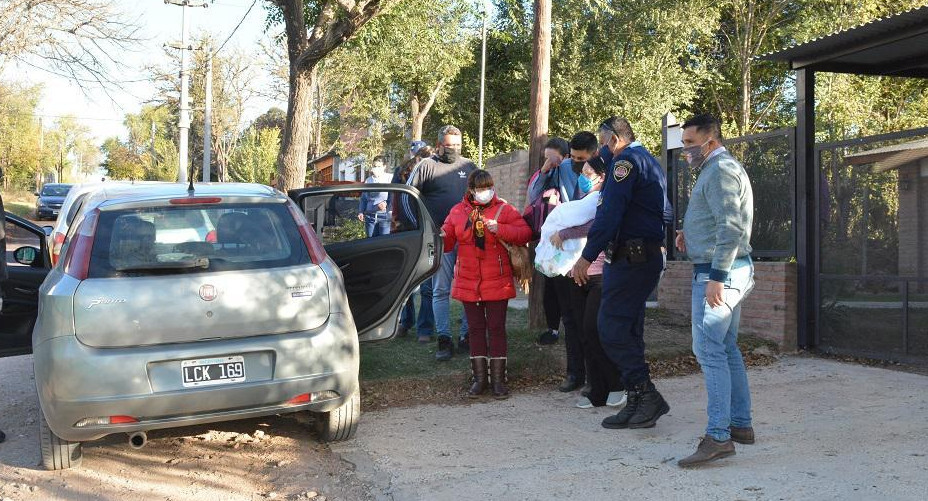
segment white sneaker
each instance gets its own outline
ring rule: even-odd
[[[626,392],[610,392],[608,395],[606,405],[612,407],[617,407],[625,405],[627,400]]]
[[[581,397],[578,401],[576,405],[577,408],[584,409],[588,409],[593,408],[593,405],[590,400],[586,397]]]

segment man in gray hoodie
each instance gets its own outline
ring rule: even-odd
[[[703,371],[708,395],[706,433],[694,454],[677,462],[682,467],[696,466],[736,454],[733,443],[754,444],[754,434],[751,421],[751,398],[743,359],[737,343],[742,301],[754,287],[750,240],[753,216],[753,196],[750,181],[744,168],[722,145],[721,124],[716,118],[704,114],[692,118],[683,124],[683,153],[690,166],[699,173],[688,204],[682,231],[677,234],[676,247],[694,263],[692,291],[692,317],[693,351]]]

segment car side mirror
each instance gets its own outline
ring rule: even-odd
[[[34,192],[34,195],[38,197],[39,195],[40,197],[40,193],[38,192]]]
[[[43,225],[42,228],[46,236],[51,236],[54,230],[54,227],[47,225]]]
[[[39,255],[39,249],[29,246],[24,246],[14,250],[14,258],[17,263],[27,266],[33,266]]]

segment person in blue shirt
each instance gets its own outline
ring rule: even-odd
[[[605,250],[606,262],[603,272],[602,296],[598,324],[602,347],[609,359],[620,369],[627,400],[626,406],[617,414],[602,420],[603,427],[616,429],[653,427],[658,418],[669,411],[669,407],[650,379],[649,367],[645,359],[644,328],[646,301],[660,279],[666,263],[665,226],[668,221],[665,175],[657,160],[638,142],[628,120],[620,117],[612,117],[604,121],[600,129],[612,156],[596,215],[581,257],[571,271],[576,284],[583,286],[588,280],[588,267]]]
[[[388,192],[362,192],[360,197],[358,219],[364,223],[367,236],[372,237],[389,234],[392,221],[392,203]],[[375,183],[391,183],[392,173],[387,173],[384,156],[377,155],[373,160],[371,174],[365,181],[366,184]]]

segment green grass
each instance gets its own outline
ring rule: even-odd
[[[35,214],[35,210],[34,203],[30,203],[17,201],[8,201],[4,200],[4,210],[23,218],[30,219],[34,218]]]
[[[361,346],[361,364],[360,371],[362,380],[372,381],[403,378],[416,379],[466,374],[470,369],[468,354],[455,353],[451,361],[439,362],[435,360],[436,340],[426,344],[419,344],[414,330],[406,336],[381,343],[365,344]],[[528,329],[527,310],[510,309],[507,316],[507,335],[510,365],[509,369],[511,374],[544,376],[548,373],[560,371],[564,358],[563,342],[553,346],[539,346],[534,343],[535,332]],[[457,337],[462,306],[457,301],[452,301],[452,331]]]
[[[405,337],[379,343],[361,345],[361,380],[371,382],[404,379],[426,379],[468,374],[470,369],[468,355],[456,352],[451,361],[439,362],[435,360],[436,340],[426,344],[418,344],[416,334],[414,330]],[[563,338],[556,345],[542,346],[535,343],[537,330],[528,328],[528,311],[510,308],[507,317],[507,329],[509,372],[512,378],[544,379],[563,377],[566,366],[566,356]],[[691,327],[688,319],[662,309],[648,309],[646,315],[645,339],[648,361],[666,361],[691,357]],[[776,345],[769,341],[749,336],[741,336],[739,343],[746,353],[761,346],[771,347],[776,352]],[[460,303],[452,300],[452,331],[456,337],[459,331]]]

